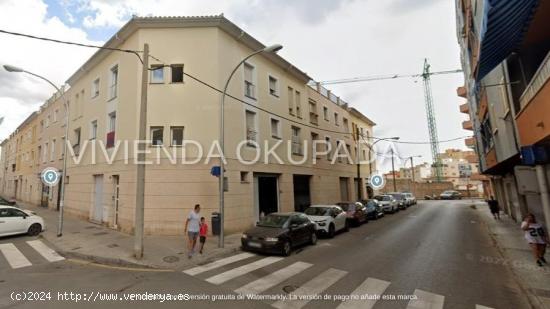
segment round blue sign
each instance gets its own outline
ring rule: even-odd
[[[383,188],[385,184],[385,180],[383,176],[378,174],[375,174],[371,176],[370,180],[370,184],[373,189],[379,189]]]
[[[44,184],[50,186],[55,186],[59,182],[60,176],[59,178],[59,173],[57,169],[50,167],[48,167],[43,170],[41,174],[41,179]]]

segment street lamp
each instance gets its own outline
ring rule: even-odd
[[[225,184],[224,175],[224,110],[225,100],[227,89],[232,78],[235,73],[242,64],[252,57],[258,54],[263,53],[276,53],[284,47],[279,44],[275,44],[263,48],[254,52],[247,56],[238,63],[232,71],[226,81],[222,95],[221,99],[220,114],[220,148],[221,152],[220,163],[219,186],[219,205],[220,227],[220,232],[218,246],[223,249],[224,243],[224,182]]]
[[[26,73],[41,79],[45,81],[55,88],[58,93],[60,93],[66,110],[65,115],[66,120],[65,123],[65,135],[64,152],[63,159],[62,180],[60,184],[60,199],[59,208],[58,231],[57,236],[62,237],[63,221],[64,198],[65,196],[65,180],[67,160],[67,147],[68,137],[69,115],[69,110],[68,103],[65,97],[64,92],[64,87],[61,87],[61,89],[52,82],[44,77],[15,66],[9,65],[3,65],[4,69],[9,72],[18,73]]]
[[[385,140],[383,141],[387,141],[391,140],[396,141],[400,139],[400,137],[396,136],[395,137],[383,138],[379,138],[373,143],[369,147],[368,143],[367,146],[369,149],[369,171],[372,176],[372,160],[370,155],[371,151],[374,151],[374,145],[379,142]]]

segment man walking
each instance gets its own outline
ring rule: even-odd
[[[500,220],[500,209],[499,204],[497,200],[495,200],[493,196],[490,196],[490,198],[487,202],[489,206],[491,212],[495,220]]]
[[[200,218],[199,214],[200,210],[200,205],[196,204],[193,210],[189,214],[186,221],[185,226],[185,230],[188,236],[188,258],[191,258],[193,255],[200,229]]]

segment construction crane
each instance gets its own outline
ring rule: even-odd
[[[402,78],[415,78],[422,77],[423,81],[425,102],[426,113],[432,157],[436,180],[439,183],[442,179],[442,167],[441,160],[439,156],[439,143],[436,120],[431,87],[431,75],[438,75],[458,73],[463,72],[460,69],[434,72],[430,72],[430,66],[426,58],[424,61],[423,73],[419,74],[414,74],[404,75],[400,74],[360,77],[345,79],[334,80],[319,82],[323,85],[329,85],[349,83],[374,81],[387,80]]]

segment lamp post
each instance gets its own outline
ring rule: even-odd
[[[224,161],[224,110],[225,100],[227,89],[232,78],[235,73],[242,64],[252,57],[256,55],[264,52],[269,53],[276,53],[284,47],[279,44],[275,44],[270,46],[265,47],[250,54],[240,61],[235,67],[230,74],[226,81],[223,91],[221,99],[220,114],[220,148],[221,152],[220,163],[219,186],[219,205],[220,227],[220,232],[218,244],[218,247],[223,248],[224,244],[224,192],[225,188],[224,169],[225,166]]]
[[[383,138],[379,138],[369,146],[368,144],[367,146],[369,149],[369,172],[371,176],[372,174],[372,165],[371,154],[370,156],[371,151],[374,151],[374,145],[379,142],[384,140],[385,141],[392,140],[396,141],[400,139],[401,138],[397,136],[395,137]]]
[[[413,158],[419,158],[423,156],[421,155],[418,155],[414,156],[410,156],[405,159],[409,159],[411,163],[411,168],[412,184],[414,187],[414,191],[416,191],[415,178],[414,165]],[[409,191],[411,191],[411,186],[409,186]],[[414,192],[414,195],[416,195],[416,192]],[[406,165],[406,162],[405,163]]]
[[[67,162],[67,149],[69,121],[69,106],[64,94],[64,87],[61,87],[61,89],[52,82],[44,77],[34,73],[30,72],[18,67],[9,65],[3,65],[4,69],[9,72],[18,73],[26,73],[41,79],[45,81],[55,88],[58,93],[60,93],[65,107],[65,138],[63,158],[62,180],[60,184],[60,193],[59,212],[58,227],[57,236],[60,237],[62,236],[63,224],[63,213],[64,207],[65,187],[66,174]]]

